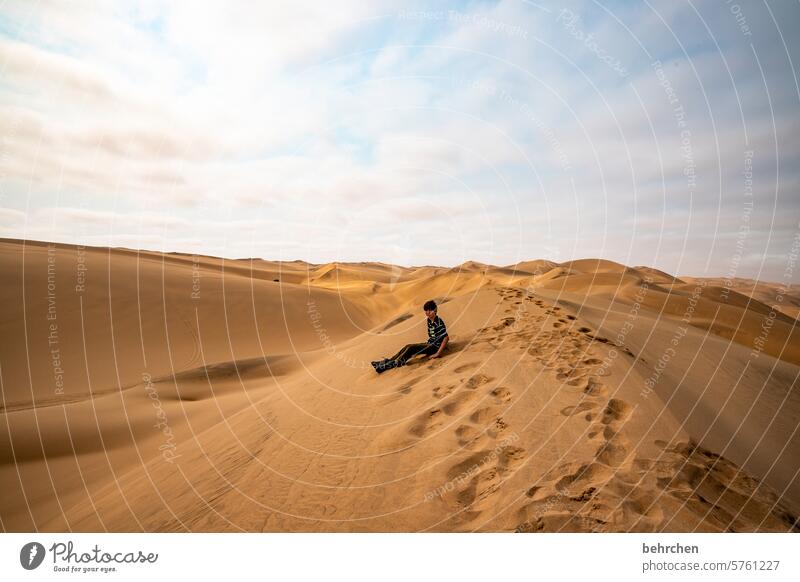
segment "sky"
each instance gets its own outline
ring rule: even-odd
[[[523,0],[462,2],[310,1],[274,2],[106,1],[0,0],[0,237],[241,257],[310,261],[381,261],[394,264],[454,266],[470,259],[502,266],[539,257],[557,261],[599,257],[683,275],[744,277],[799,282],[800,186],[800,3],[793,1],[530,2]]]

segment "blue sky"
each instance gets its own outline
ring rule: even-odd
[[[470,259],[503,265],[534,258],[561,260],[596,256],[686,275],[727,275],[783,281],[800,228],[800,133],[799,42],[800,6],[795,2],[505,2],[292,2],[290,6],[266,3],[116,2],[4,2],[0,8],[0,134],[0,236],[220,255],[319,262],[377,260],[406,265],[454,265]]]

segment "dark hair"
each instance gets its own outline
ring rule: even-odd
[[[423,307],[423,310],[428,311],[430,310],[435,311],[437,308],[435,301],[431,300],[427,300],[429,301],[426,301]]]

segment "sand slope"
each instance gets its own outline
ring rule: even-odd
[[[373,263],[313,265],[74,247],[0,240],[0,268],[3,272],[0,360],[3,395],[0,434],[0,516],[5,531],[793,531],[800,508],[800,439],[797,434],[800,339],[792,311],[771,308],[799,301],[793,290],[761,283],[745,286],[673,276],[655,270],[590,259],[559,264],[537,260],[501,268],[470,262],[455,268],[403,267]],[[422,301],[436,297],[453,341],[447,358],[421,361],[377,377],[368,361],[393,353],[405,343],[425,339]]]

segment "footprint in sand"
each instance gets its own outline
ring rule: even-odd
[[[665,525],[671,525],[675,506],[679,506],[682,512],[693,513],[706,523],[723,531],[799,531],[797,515],[778,506],[779,496],[727,460],[692,443],[679,443],[672,447],[662,440],[655,443],[665,450],[655,459],[636,457],[627,439],[610,424],[601,429],[605,441],[598,447],[595,461],[588,463],[569,463],[547,473],[527,490],[527,500],[518,511],[519,524],[516,531],[636,531],[645,532],[664,531]]]
[[[470,420],[474,423],[484,425],[494,421],[497,417],[498,408],[492,407],[486,407],[477,410],[470,415]]]
[[[463,448],[471,450],[481,449],[491,446],[491,441],[497,438],[488,431],[472,425],[461,425],[455,432],[456,438],[459,445]]]
[[[583,495],[588,486],[594,486],[594,488],[607,482],[614,477],[614,471],[610,468],[604,465],[595,462],[580,465],[573,471],[563,471],[564,476],[557,480],[553,488],[568,496]],[[568,467],[572,467],[571,463]]]
[[[484,499],[496,491],[500,478],[496,465],[497,455],[491,451],[485,450],[471,455],[450,468],[447,473],[448,482],[460,483],[467,476],[474,475],[461,490],[456,492],[453,497],[459,506],[464,507],[472,506],[477,501]]]
[[[412,391],[413,386],[423,379],[420,377],[416,378],[410,380],[399,387],[396,392],[403,395],[408,394]]]
[[[466,488],[458,493],[457,498],[458,505],[462,507],[468,507],[472,509],[480,509],[480,503],[496,492],[499,487],[500,477],[496,468],[490,468],[480,473],[474,477]]]
[[[481,386],[490,382],[494,379],[483,374],[476,374],[465,381],[464,385],[466,389],[473,390],[477,389]]]
[[[590,464],[570,463],[561,466],[544,476],[540,482],[527,490],[526,495],[531,501],[523,505],[518,512],[520,522],[515,531],[520,532],[546,531],[550,532],[563,531],[589,532],[603,529],[608,522],[597,515],[605,516],[611,509],[597,502],[598,493],[613,477],[614,471],[606,466],[595,462]]]
[[[474,475],[465,486],[446,496],[444,500],[452,505],[471,510],[473,519],[478,516],[480,512],[488,508],[488,503],[483,503],[496,493],[503,479],[502,474],[510,470],[524,460],[526,455],[525,449],[519,447],[507,446],[498,451],[486,450],[473,454],[450,468],[447,474],[450,480],[460,484],[462,479],[466,476]]]
[[[442,411],[449,416],[453,416],[461,412],[471,401],[475,399],[476,395],[474,392],[463,392],[450,398],[442,403],[441,406]]]
[[[433,432],[444,423],[444,413],[442,409],[438,408],[434,408],[420,415],[412,424],[407,431],[414,436],[421,438]]]
[[[475,362],[471,362],[473,363],[468,363],[461,365],[454,369],[455,374],[456,373],[462,373],[469,370],[473,369],[479,365],[479,363]],[[488,328],[484,328],[485,331]]]
[[[508,388],[500,386],[493,389],[490,393],[498,404],[508,403],[512,398],[512,393]]]
[[[455,385],[449,385],[445,386],[438,386],[432,390],[432,394],[435,398],[439,399],[443,398],[452,393],[455,388]]]
[[[571,367],[561,367],[557,369],[556,379],[561,381],[574,380],[581,380],[585,374],[578,368],[573,366]]]
[[[456,428],[454,433],[460,446],[464,446],[473,443],[484,434],[480,429],[472,425],[464,424]]]
[[[603,432],[602,425],[595,424],[592,428],[587,434],[587,439],[592,440],[599,436],[602,436]],[[597,416],[593,412],[586,415],[585,419],[590,422]]]
[[[609,393],[604,383],[600,381],[594,376],[590,376],[583,390],[587,395],[604,397]]]
[[[500,451],[498,458],[498,467],[502,470],[511,470],[525,459],[526,455],[526,451],[523,447],[507,446]]]
[[[607,425],[616,422],[623,422],[628,419],[631,413],[632,409],[631,405],[624,401],[619,399],[611,398],[603,411],[602,423]]]
[[[598,406],[596,404],[589,402],[585,401],[578,404],[579,405],[569,406],[562,409],[560,413],[565,416],[574,416],[579,414],[583,412],[594,410]]]
[[[489,427],[486,432],[492,439],[496,439],[504,432],[508,429],[508,425],[502,417],[497,417],[494,421]]]
[[[604,531],[607,526],[607,521],[600,519],[578,515],[571,508],[565,511],[554,511],[545,509],[550,504],[545,504],[545,508],[531,510],[535,517],[529,519],[525,519],[513,530],[518,533],[554,532],[565,533],[588,533],[600,531]]]
[[[624,464],[630,455],[628,439],[623,435],[616,433],[605,441],[598,449],[595,455],[597,460],[611,467],[619,467]]]
[[[460,425],[454,432],[459,445],[469,449],[473,449],[487,445],[489,441],[498,439],[509,427],[502,417],[498,417],[486,427],[479,426],[469,423]]]
[[[496,454],[491,450],[483,450],[472,454],[450,467],[447,472],[447,480],[453,480],[468,475],[473,474],[477,471],[494,465],[496,461]]]

